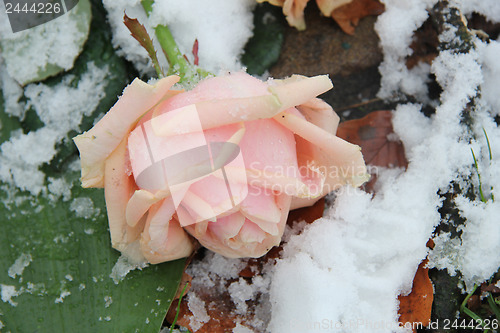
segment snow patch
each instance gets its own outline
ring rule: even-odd
[[[89,116],[96,108],[99,102],[104,97],[105,91],[106,77],[109,73],[107,68],[99,68],[92,63],[88,63],[88,71],[83,75],[75,86],[73,81],[74,77],[67,75],[60,84],[51,86],[40,83],[27,85],[24,92],[27,99],[25,109],[33,108],[45,126],[39,129],[25,134],[20,130],[12,134],[11,138],[0,146],[0,181],[14,185],[20,189],[28,191],[35,195],[46,192],[45,181],[45,175],[39,168],[42,164],[50,162],[56,153],[56,144],[62,141],[71,130],[79,130],[79,126],[83,116]],[[49,191],[68,197],[67,192],[60,188],[63,184],[55,183],[52,179]]]
[[[100,209],[94,206],[92,199],[87,197],[78,197],[73,199],[70,205],[70,210],[75,212],[76,217],[81,218],[88,219],[96,217],[100,214]]]
[[[123,23],[123,16],[124,10],[129,17],[136,18],[145,25],[150,36],[154,39],[158,55],[163,67],[168,67],[162,55],[152,27],[160,24],[168,25],[177,43],[182,54],[185,54],[192,63],[194,59],[191,50],[196,39],[199,43],[199,65],[203,68],[216,74],[226,71],[232,71],[241,70],[240,56],[247,41],[253,34],[253,15],[252,11],[256,3],[254,0],[217,0],[208,2],[203,0],[165,1],[158,1],[154,3],[152,12],[148,20],[139,0],[104,0],[104,5],[108,13],[108,18],[113,31],[113,42],[115,46],[120,48],[119,52],[135,65],[138,70],[144,73],[152,73],[152,68],[146,52],[131,35]]]
[[[118,259],[114,266],[113,265],[112,271],[109,277],[113,279],[114,283],[117,284],[124,279],[129,272],[136,269],[142,270],[144,268],[148,266],[148,265],[144,258],[140,260],[134,260],[134,258],[126,254],[122,254]],[[132,243],[134,244],[139,247],[139,244]]]
[[[15,307],[17,306],[17,302],[13,301],[12,297],[18,297],[20,293],[17,291],[15,286],[9,285],[0,284],[0,293],[1,299],[2,301],[10,304],[11,306]]]
[[[29,265],[32,261],[32,256],[29,254],[22,253],[9,268],[8,271],[8,276],[14,279],[17,276],[22,276],[24,269],[29,266]]]

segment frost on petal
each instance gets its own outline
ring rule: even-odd
[[[154,85],[149,85],[138,79],[136,79],[125,89],[123,94],[117,102],[103,118],[90,130],[82,134],[77,136],[73,139],[80,152],[82,171],[82,175],[81,179],[83,187],[103,187],[104,164],[106,159],[132,129],[139,119],[144,114],[162,99],[176,93],[168,90],[180,79],[176,76],[170,76],[160,80]]]
[[[282,104],[282,110],[297,106],[307,102],[319,95],[333,88],[333,84],[326,74],[312,77],[307,77],[299,75],[292,75],[291,77],[281,80],[271,80],[269,86],[269,91],[279,99]]]
[[[127,224],[126,217],[126,208],[130,198],[136,189],[135,183],[133,177],[128,175],[126,169],[127,165],[126,140],[122,141],[106,160],[104,170],[104,181],[106,205],[109,223],[112,246],[120,251],[124,250],[126,246],[136,240],[142,230],[144,223],[137,223],[132,227]]]
[[[194,250],[193,242],[175,218],[172,218],[175,211],[174,203],[171,197],[167,197],[162,201],[155,204],[150,208],[140,243],[142,252],[144,256],[149,262],[154,264],[177,259],[189,256]]]

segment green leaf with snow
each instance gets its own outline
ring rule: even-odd
[[[148,267],[130,272],[117,285],[112,277],[130,268],[111,247],[103,193],[101,189],[81,189],[75,148],[70,138],[80,131],[90,128],[96,117],[110,108],[129,81],[127,64],[115,54],[101,2],[92,0],[93,18],[91,32],[84,48],[71,71],[47,79],[43,82],[19,87],[0,67],[0,112],[0,221],[2,229],[0,236],[0,288],[0,332],[158,332],[164,317],[178,286],[184,267],[184,260]]]
[[[77,5],[66,14],[44,24],[16,33],[7,30],[0,40],[0,47],[9,75],[23,85],[41,80],[72,68],[75,60],[82,50],[84,44],[88,37],[91,19],[91,6],[89,0],[80,0]]]
[[[0,326],[4,332],[158,332],[170,303],[176,292],[184,267],[184,259],[129,272],[117,285],[112,277],[119,278],[122,270],[133,267],[119,259],[119,253],[111,248],[105,210],[103,191],[99,189],[82,189],[79,184],[79,172],[68,170],[65,175],[51,181],[52,194],[35,198],[18,192],[4,191],[0,196],[0,213],[3,231],[0,235],[0,267],[5,268],[0,271]]]
[[[281,8],[264,3],[257,6],[254,12],[254,35],[246,44],[242,58],[242,62],[247,68],[247,72],[251,74],[261,75],[274,64],[278,61],[281,51],[286,23],[281,12]]]
[[[21,128],[21,125],[17,118],[10,116],[4,112],[1,111],[2,110],[4,110],[4,100],[3,95],[0,90],[0,93],[0,144],[9,139],[12,131]]]

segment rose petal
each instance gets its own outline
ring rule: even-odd
[[[176,92],[169,93],[169,89],[179,80],[179,76],[170,76],[160,80],[153,86],[145,83],[139,79],[135,79],[124,91],[123,95],[101,120],[90,130],[73,138],[80,152],[82,172],[81,180],[83,187],[103,187],[103,182],[104,168],[105,160],[131,130],[140,117],[155,105],[163,98],[176,94]]]
[[[250,186],[248,195],[242,203],[240,207],[241,213],[247,217],[250,220],[259,226],[264,231],[272,235],[278,235],[278,225],[281,219],[282,212],[275,202],[275,197],[273,193],[265,193],[261,188]]]
[[[216,222],[210,222],[209,227],[210,231],[224,244],[232,248],[238,249],[241,245],[236,242],[233,238],[238,234],[242,227],[245,222],[245,216],[239,213],[236,213],[222,218],[218,218]]]
[[[244,121],[249,122],[253,120],[271,118],[282,111],[309,101],[320,94],[330,90],[333,86],[328,76],[322,75],[309,78],[303,76],[295,75],[286,79],[269,81],[268,90],[270,94],[240,97],[213,98],[208,100],[193,101],[199,116],[203,130]],[[159,122],[154,118],[161,118],[161,114],[170,111],[175,103],[167,100],[156,108],[154,112],[157,116],[152,119],[155,132],[163,136],[174,136],[179,134],[179,124],[183,124],[181,132],[186,133],[199,131],[198,123],[190,122],[191,113],[179,112],[175,120],[167,122]],[[215,78],[207,79],[207,84]],[[178,103],[185,108],[189,106]],[[191,127],[183,125],[191,123]],[[187,95],[182,97],[187,100]]]
[[[170,191],[167,187],[167,189],[159,191],[154,194],[146,190],[141,190],[143,189],[136,190],[130,198],[126,206],[126,221],[128,225],[132,227],[136,225],[152,205],[170,195]]]
[[[146,223],[141,239],[141,249],[146,259],[153,264],[177,259],[189,256],[194,251],[193,243],[188,235],[175,219],[172,218],[175,211],[175,207],[171,198],[167,198],[162,201],[155,204],[149,209],[148,217]]]
[[[325,194],[338,188],[346,184],[349,184],[355,187],[359,186],[369,179],[361,151],[360,147],[347,142],[311,123],[306,120],[289,113],[283,113],[273,118],[280,123],[291,130],[303,139],[297,138],[297,157],[300,159],[299,164],[306,165],[312,162],[315,169],[322,170],[326,178],[322,193]]]
[[[137,239],[144,225],[144,221],[141,223],[136,223],[134,227],[130,227],[126,221],[126,212],[125,208],[132,194],[135,190],[135,183],[132,176],[127,175],[126,168],[126,161],[127,157],[126,152],[126,140],[122,140],[118,147],[110,155],[105,162],[104,173],[105,196],[107,213],[109,222],[110,231],[112,246],[120,251],[124,249],[128,243],[130,243]]]
[[[266,233],[258,226],[254,223],[248,219],[245,219],[245,222],[240,231],[239,236],[240,239],[242,243],[261,243],[266,237]]]
[[[326,74],[312,77],[308,77],[297,75],[292,75],[291,77],[281,80],[271,80],[269,86],[269,91],[278,98],[282,105],[282,110],[284,110],[300,105],[309,101],[319,95],[333,88],[333,84]]]
[[[318,98],[314,98],[296,107],[305,118],[306,120],[315,125],[330,133],[335,134],[340,120],[339,116],[337,115],[329,104]]]

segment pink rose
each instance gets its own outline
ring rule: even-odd
[[[265,83],[245,73],[236,73],[207,79],[189,91],[170,90],[179,78],[175,76],[165,77],[152,86],[136,78],[113,107],[91,130],[73,138],[80,151],[83,187],[104,187],[111,236],[112,246],[132,258],[157,263],[188,256],[194,249],[191,235],[207,248],[229,257],[260,257],[280,242],[289,210],[310,205],[329,192],[345,184],[359,186],[368,179],[360,148],[334,136],[339,119],[330,106],[315,97],[333,87],[327,76],[306,77],[296,76],[283,80],[270,80]]]

